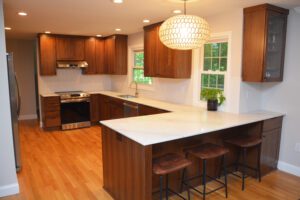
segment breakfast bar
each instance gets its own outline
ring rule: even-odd
[[[176,153],[183,154],[183,150],[203,143],[209,142],[222,145],[227,145],[230,151],[226,158],[228,167],[235,162],[239,152],[234,147],[223,143],[227,139],[243,135],[250,135],[262,138],[261,161],[261,170],[262,176],[277,168],[283,114],[264,111],[259,111],[251,113],[239,114],[220,112],[209,112],[202,108],[165,103],[157,103],[160,109],[164,109],[171,112],[159,114],[101,121],[102,127],[103,171],[103,187],[114,199],[121,200],[151,200],[159,190],[159,177],[152,174],[152,159],[167,153]],[[219,160],[215,159],[208,163],[208,167],[207,174],[214,177],[218,175],[220,168]],[[179,193],[180,189],[180,173],[171,174],[169,183],[171,188]],[[254,167],[257,160],[257,149],[251,149],[248,153],[247,160],[247,164]],[[187,170],[189,175],[196,175],[200,169],[198,163],[192,159],[193,163]],[[200,185],[200,179],[191,183],[195,186]],[[145,100],[144,103],[149,105],[152,102]],[[143,100],[139,98],[137,103],[142,103]],[[116,94],[104,94],[116,97]],[[254,175],[249,171],[249,175]]]

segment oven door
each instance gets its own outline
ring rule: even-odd
[[[70,129],[85,127],[89,126],[91,125],[90,118],[90,104],[89,100],[80,100],[82,101],[77,100],[71,101],[73,100],[69,100],[67,101],[61,101],[61,116],[62,128],[63,130]]]

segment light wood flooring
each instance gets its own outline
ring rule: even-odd
[[[96,126],[90,128],[67,131],[63,131],[44,132],[38,125],[37,121],[21,121],[20,126],[21,153],[23,168],[18,177],[20,188],[20,194],[2,198],[0,200],[50,200],[55,199],[59,200],[70,199],[86,200],[93,199],[108,200],[112,199],[102,188],[102,166],[101,143],[101,128]],[[278,171],[276,171],[262,178],[262,182],[258,183],[255,179],[248,178],[246,182],[246,190],[242,193],[240,179],[233,176],[229,176],[229,195],[228,200],[300,200],[300,178]],[[218,192],[207,196],[207,200],[225,200],[223,189]],[[191,199],[201,199],[199,195],[195,194]],[[179,198],[170,198],[174,200]]]

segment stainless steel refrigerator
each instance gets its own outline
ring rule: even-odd
[[[10,102],[11,112],[11,120],[13,131],[13,135],[14,147],[15,159],[16,169],[18,172],[21,168],[20,149],[19,132],[18,119],[20,112],[21,101],[20,97],[19,88],[13,62],[13,55],[14,54],[11,53],[7,54],[8,77],[9,83]]]

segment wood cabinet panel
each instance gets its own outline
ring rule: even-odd
[[[97,74],[98,69],[97,71],[96,57],[95,53],[96,49],[96,39],[94,37],[88,38],[85,41],[85,58],[84,60],[88,63],[88,67],[85,69],[83,69],[83,73],[86,74]]]
[[[159,28],[161,23],[154,24],[144,27],[144,62],[145,76],[155,77],[174,78],[191,78],[191,69],[192,51],[190,50],[186,51],[182,50],[177,50],[171,49],[167,47],[160,41],[159,36]]]
[[[105,38],[104,47],[104,55],[105,55],[104,59],[105,67],[107,70],[109,74],[118,75],[126,75],[127,73],[127,36],[125,35],[115,35]]]
[[[105,43],[103,39],[96,39],[95,54],[95,61],[97,70],[97,74],[107,74],[108,72],[108,68],[106,68],[104,61],[105,55],[105,51],[104,46],[105,48]]]
[[[39,67],[39,72],[41,76],[51,76],[56,75],[56,48],[55,37],[44,34],[40,34],[42,35],[39,35],[39,62],[40,60]]]
[[[97,94],[91,94],[90,97],[90,118],[92,123],[98,123],[100,119],[99,114],[99,108],[100,104],[99,103],[99,95]]]
[[[282,81],[283,76],[285,44],[286,36],[287,16],[289,12],[288,10],[267,4],[266,4],[245,8],[244,11],[244,20],[243,53],[243,71],[242,73],[243,81],[252,82],[261,82]]]
[[[110,119],[110,115],[109,110],[110,112],[109,106],[110,108],[109,104],[110,100],[109,102],[109,97],[101,94],[98,95],[99,109],[99,118],[100,122],[102,120],[108,120]]]
[[[41,97],[42,118],[42,120],[44,129],[45,128],[55,128],[61,126],[60,107],[60,98],[61,97],[57,96],[49,97]]]
[[[274,170],[277,169],[277,165],[278,163],[280,146],[281,134],[281,128],[277,129],[274,129],[270,131],[264,132],[263,133],[263,139],[261,153],[261,171],[262,175],[265,175]]]
[[[71,61],[69,60],[79,61],[84,60],[85,56],[85,52],[84,54],[85,48],[85,41],[83,38],[79,38],[67,36],[63,36],[61,37],[56,37],[56,54],[57,60],[66,60]]]

